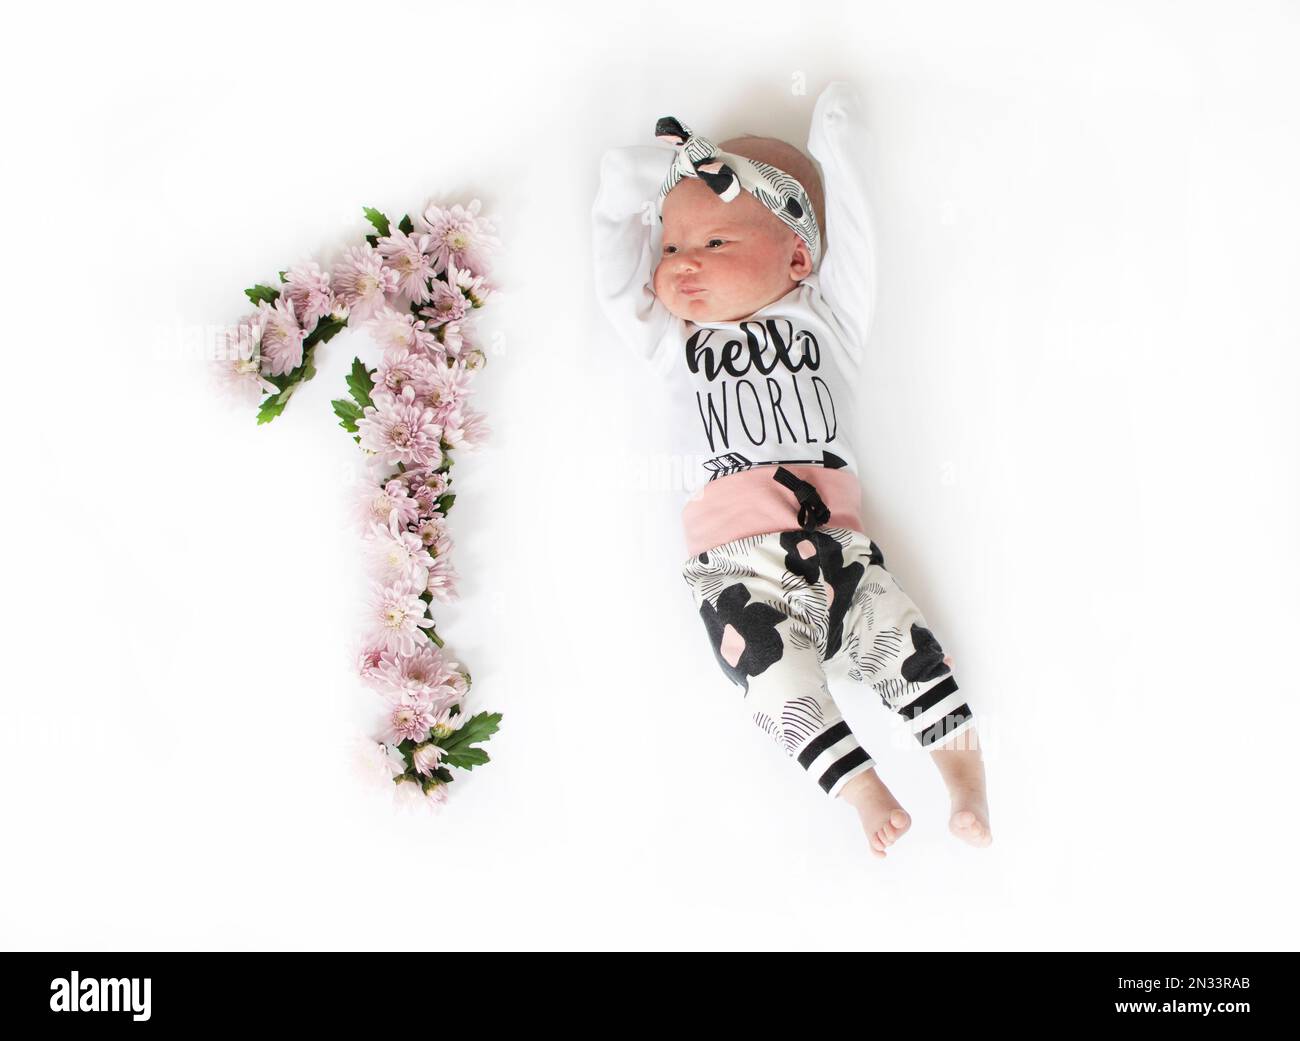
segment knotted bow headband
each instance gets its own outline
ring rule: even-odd
[[[659,191],[657,206],[661,223],[663,200],[683,177],[695,177],[701,180],[726,203],[735,199],[741,189],[746,190],[807,243],[815,267],[820,260],[821,238],[813,205],[803,185],[789,174],[767,163],[719,150],[709,139],[696,134],[674,117],[662,117],[656,122],[655,137],[677,147],[676,156]]]

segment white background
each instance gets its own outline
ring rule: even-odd
[[[497,948],[1240,949],[1294,944],[1297,450],[1300,16],[1294,3],[810,3],[790,4],[373,5],[41,6],[12,20],[4,46],[8,457],[5,495],[0,942],[11,948]],[[673,113],[717,140],[747,130],[804,142],[814,98],[834,78],[859,85],[875,137],[880,297],[857,418],[869,531],[950,652],[985,737],[994,845],[974,851],[947,834],[947,798],[934,767],[866,687],[834,689],[915,825],[882,862],[873,858],[850,807],[832,802],[749,721],[737,691],[717,668],[679,572],[683,551],[671,494],[636,477],[666,438],[654,383],[601,322],[592,295],[588,215],[602,149],[649,140],[656,117]],[[351,514],[359,452],[330,414],[354,352],[374,364],[374,347],[349,332],[319,351],[320,374],[270,427],[220,406],[200,358],[206,332],[244,313],[243,288],[298,260],[328,259],[364,233],[363,204],[400,212],[478,196],[506,241],[482,335],[491,344],[477,399],[495,432],[491,447],[457,461],[453,527],[463,600],[436,612],[450,651],[474,673],[473,708],[505,713],[489,765],[459,778],[440,817],[397,816],[363,790],[348,757],[375,704],[351,673],[364,575]]]

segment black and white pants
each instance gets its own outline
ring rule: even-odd
[[[922,748],[949,738],[973,725],[973,715],[959,690],[946,655],[915,605],[885,566],[881,550],[865,535],[852,529],[824,527],[783,531],[737,539],[686,559],[682,571],[705,627],[714,654],[724,673],[742,689],[753,719],[834,798],[852,778],[876,765],[853,735],[829,693],[823,665],[847,654],[848,677],[871,684],[887,708],[905,717]]]

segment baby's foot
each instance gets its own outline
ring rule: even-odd
[[[984,789],[982,785],[977,787],[955,788],[950,791],[952,811],[949,824],[950,832],[975,847],[986,847],[992,842],[992,836],[988,821],[989,813]]]
[[[868,835],[873,855],[879,858],[886,857],[886,847],[890,846],[910,828],[911,817],[900,805],[877,775],[875,767],[853,778],[840,792],[840,796],[853,805],[857,811],[864,831]]]

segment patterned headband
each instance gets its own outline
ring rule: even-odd
[[[807,243],[815,267],[820,260],[821,238],[813,205],[805,189],[796,178],[769,164],[719,150],[710,140],[696,134],[674,117],[662,117],[656,122],[655,133],[657,138],[675,146],[678,151],[659,192],[657,207],[661,223],[663,200],[683,177],[695,177],[701,180],[726,203],[735,199],[741,189],[746,190]]]

